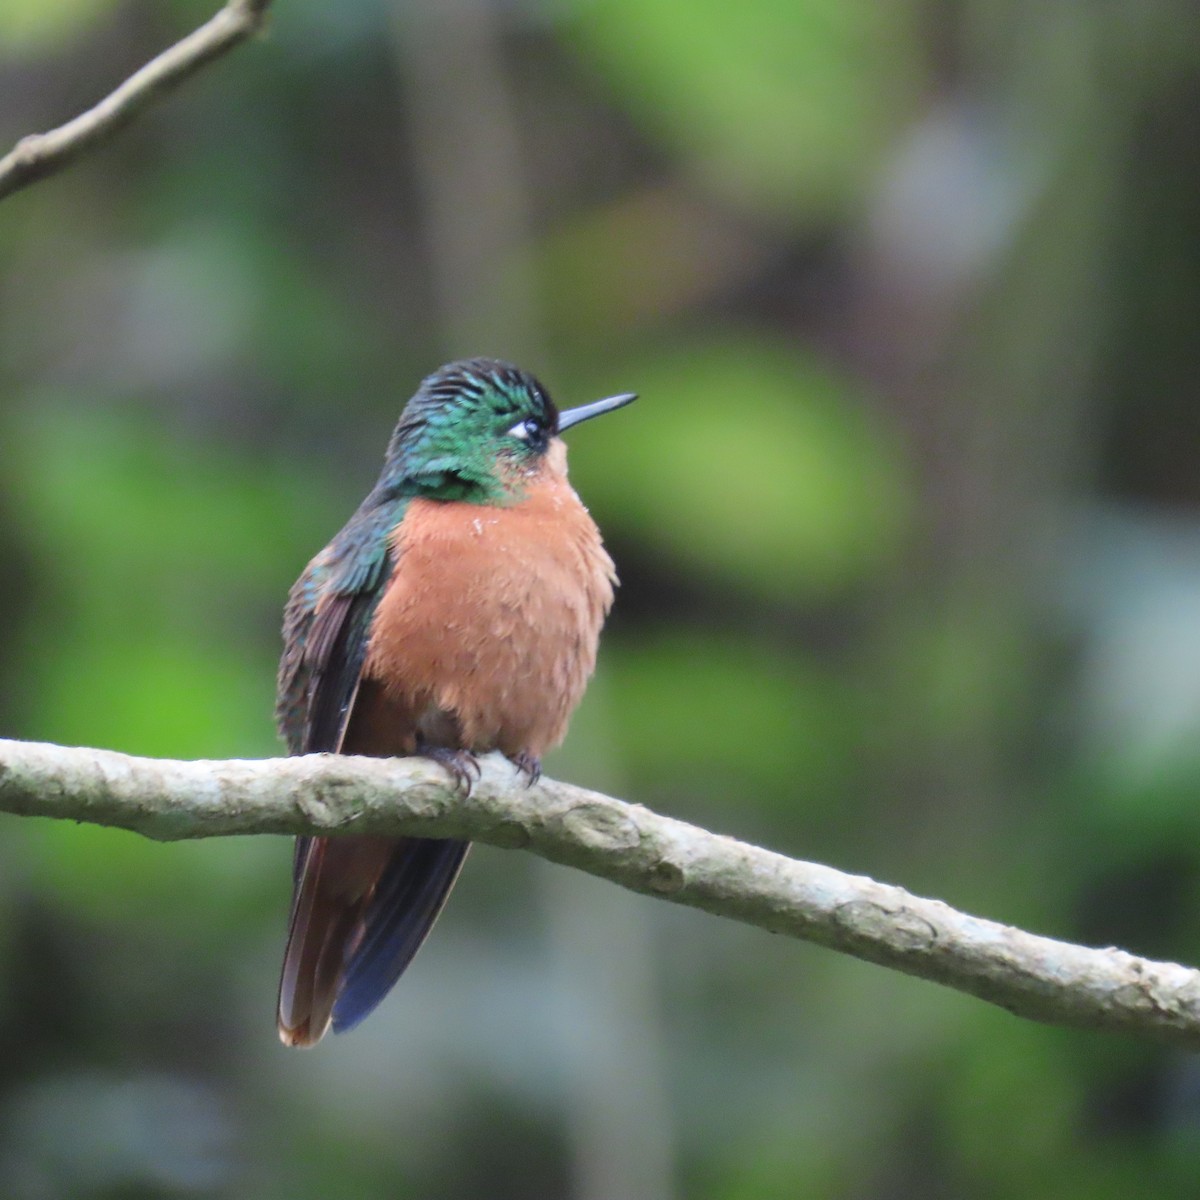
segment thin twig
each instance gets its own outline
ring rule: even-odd
[[[0,162],[0,199],[60,170],[83,153],[106,140],[153,103],[207,65],[262,29],[271,0],[230,0],[212,19],[146,64],[98,104],[58,128],[45,133],[26,136]]]
[[[1135,957],[1118,949],[1093,949],[1054,940],[956,911],[940,901],[918,898],[897,887],[770,852],[575,786],[546,779],[529,788],[504,760],[489,755],[471,797],[461,795],[441,769],[427,760],[314,756],[285,759],[186,762],[137,758],[105,751],[0,740],[0,811],[84,821],[131,830],[161,840],[255,833],[458,836],[509,848],[522,848],[637,891],[822,945],[974,995],[1024,1017],[1054,1024],[1141,1033],[1200,1050],[1200,970]]]

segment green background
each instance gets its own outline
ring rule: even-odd
[[[563,406],[637,389],[637,406],[571,435],[573,479],[601,526],[624,578],[593,686],[550,772],[718,829],[1052,935],[1186,961],[1200,960],[1200,371],[1200,11],[1191,0],[895,0],[454,0],[276,0],[269,33],[209,69],[106,148],[0,206],[0,734],[159,755],[221,758],[277,753],[271,718],[279,613],[288,585],[372,484],[398,410],[424,373],[467,353],[508,357],[539,374]],[[359,1031],[302,1054],[278,1046],[272,1012],[291,879],[289,846],[268,838],[164,846],[92,828],[0,818],[0,1192],[6,1199],[579,1200],[1087,1200],[1196,1196],[1200,1174],[1200,1065],[1151,1042],[1038,1027],[931,985],[653,901],[511,852],[478,848],[432,940],[386,1005]],[[214,11],[199,0],[0,0],[0,146],[62,122]]]

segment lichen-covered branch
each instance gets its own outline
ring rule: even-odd
[[[454,836],[532,852],[638,891],[818,944],[958,989],[1026,1017],[1056,1024],[1147,1034],[1200,1050],[1200,970],[1138,958],[1118,949],[1093,949],[1053,940],[966,914],[890,885],[779,855],[591,791],[548,779],[530,787],[497,755],[482,760],[482,776],[469,798],[456,791],[444,771],[430,760],[314,756],[276,760],[187,762],[138,758],[105,751],[0,740],[0,811],[89,822],[127,829],[161,840],[255,833],[320,834],[361,833]]]
[[[63,168],[80,154],[106,140],[155,101],[210,63],[262,29],[271,0],[230,0],[212,19],[142,67],[99,103],[62,126],[48,132],[26,136],[0,162],[0,199]]]

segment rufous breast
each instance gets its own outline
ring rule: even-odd
[[[381,687],[399,741],[390,752],[412,752],[419,737],[479,753],[497,749],[510,756],[526,754],[537,758],[560,741],[594,667],[600,630],[614,598],[615,570],[594,522],[567,480],[564,445],[557,438],[536,471],[513,481],[520,498],[505,507],[415,498],[391,536],[394,572],[375,613],[364,673]]]

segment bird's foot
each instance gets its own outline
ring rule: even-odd
[[[533,786],[540,778],[542,771],[540,758],[526,752],[511,756],[509,760],[519,772],[526,776],[526,786]]]
[[[423,745],[418,745],[417,752],[439,764],[449,773],[457,790],[469,797],[475,782],[481,777],[481,768],[475,756],[467,750]]]

